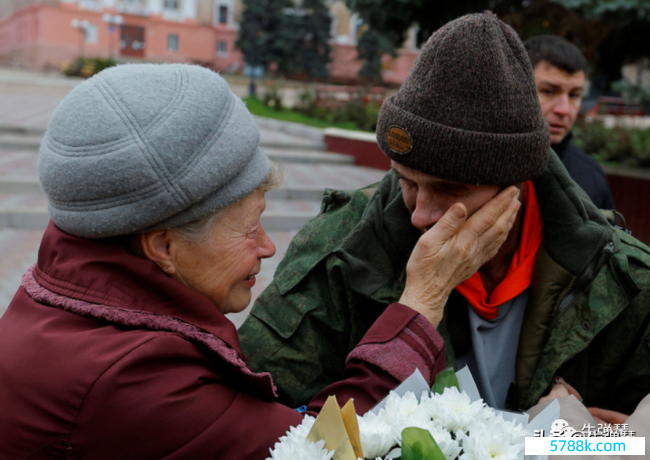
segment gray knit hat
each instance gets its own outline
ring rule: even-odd
[[[550,147],[550,134],[540,108],[531,66],[523,45],[515,32],[490,12],[465,16],[447,24],[433,34],[423,48],[408,77],[396,95],[387,99],[381,107],[377,129],[377,137],[381,150],[394,161],[433,176],[462,183],[505,186],[522,182],[539,176],[547,164]]]
[[[39,174],[41,184],[48,198],[51,218],[58,227],[73,235],[89,238],[106,237],[174,227],[200,219],[246,196],[258,188],[271,173],[270,159],[259,149],[259,131],[252,116],[240,99],[231,92],[225,80],[212,71],[196,66],[173,64],[132,64],[107,69],[77,87],[63,100],[54,113],[39,151]]]

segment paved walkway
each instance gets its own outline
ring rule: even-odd
[[[79,81],[29,74],[0,69],[0,251],[2,262],[0,266],[0,317],[14,295],[25,270],[36,261],[39,244],[47,220],[46,199],[37,182],[37,152],[40,139],[54,110],[62,99]],[[277,254],[272,258],[264,261],[253,292],[254,299],[268,285],[293,236],[304,222],[318,213],[324,188],[354,189],[380,180],[384,173],[374,169],[354,166],[350,157],[325,152],[318,130],[258,119],[261,132],[261,144],[270,156],[282,160],[285,166],[285,181],[281,189],[268,193],[264,224],[277,247]],[[26,211],[39,218],[28,225],[8,218]],[[248,314],[248,310],[229,316],[238,327]]]

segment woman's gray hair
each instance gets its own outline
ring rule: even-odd
[[[186,241],[199,244],[205,242],[211,233],[214,226],[219,220],[223,212],[226,208],[222,208],[203,218],[172,229]],[[267,191],[273,190],[278,188],[282,185],[284,177],[284,169],[283,164],[277,161],[272,161],[272,168],[269,175],[265,181],[260,187]]]

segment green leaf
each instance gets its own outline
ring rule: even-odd
[[[411,427],[403,430],[402,435],[402,439],[401,460],[446,460],[444,455],[431,435],[429,431],[419,428]]]
[[[433,388],[433,392],[437,394],[442,394],[445,388],[454,387],[460,390],[457,378],[455,372],[453,368],[449,367],[436,375],[435,382]]]

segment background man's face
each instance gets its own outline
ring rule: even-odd
[[[534,68],[534,75],[543,115],[549,124],[552,144],[560,143],[572,128],[579,111],[585,84],[585,74],[582,70],[575,73],[568,73],[544,61],[540,61]]]
[[[454,203],[462,203],[467,207],[469,217],[491,199],[495,197],[501,189],[496,186],[484,186],[470,185],[438,178],[421,172],[392,161],[392,167],[398,174],[405,203],[411,214],[412,225],[424,232],[434,225]]]

